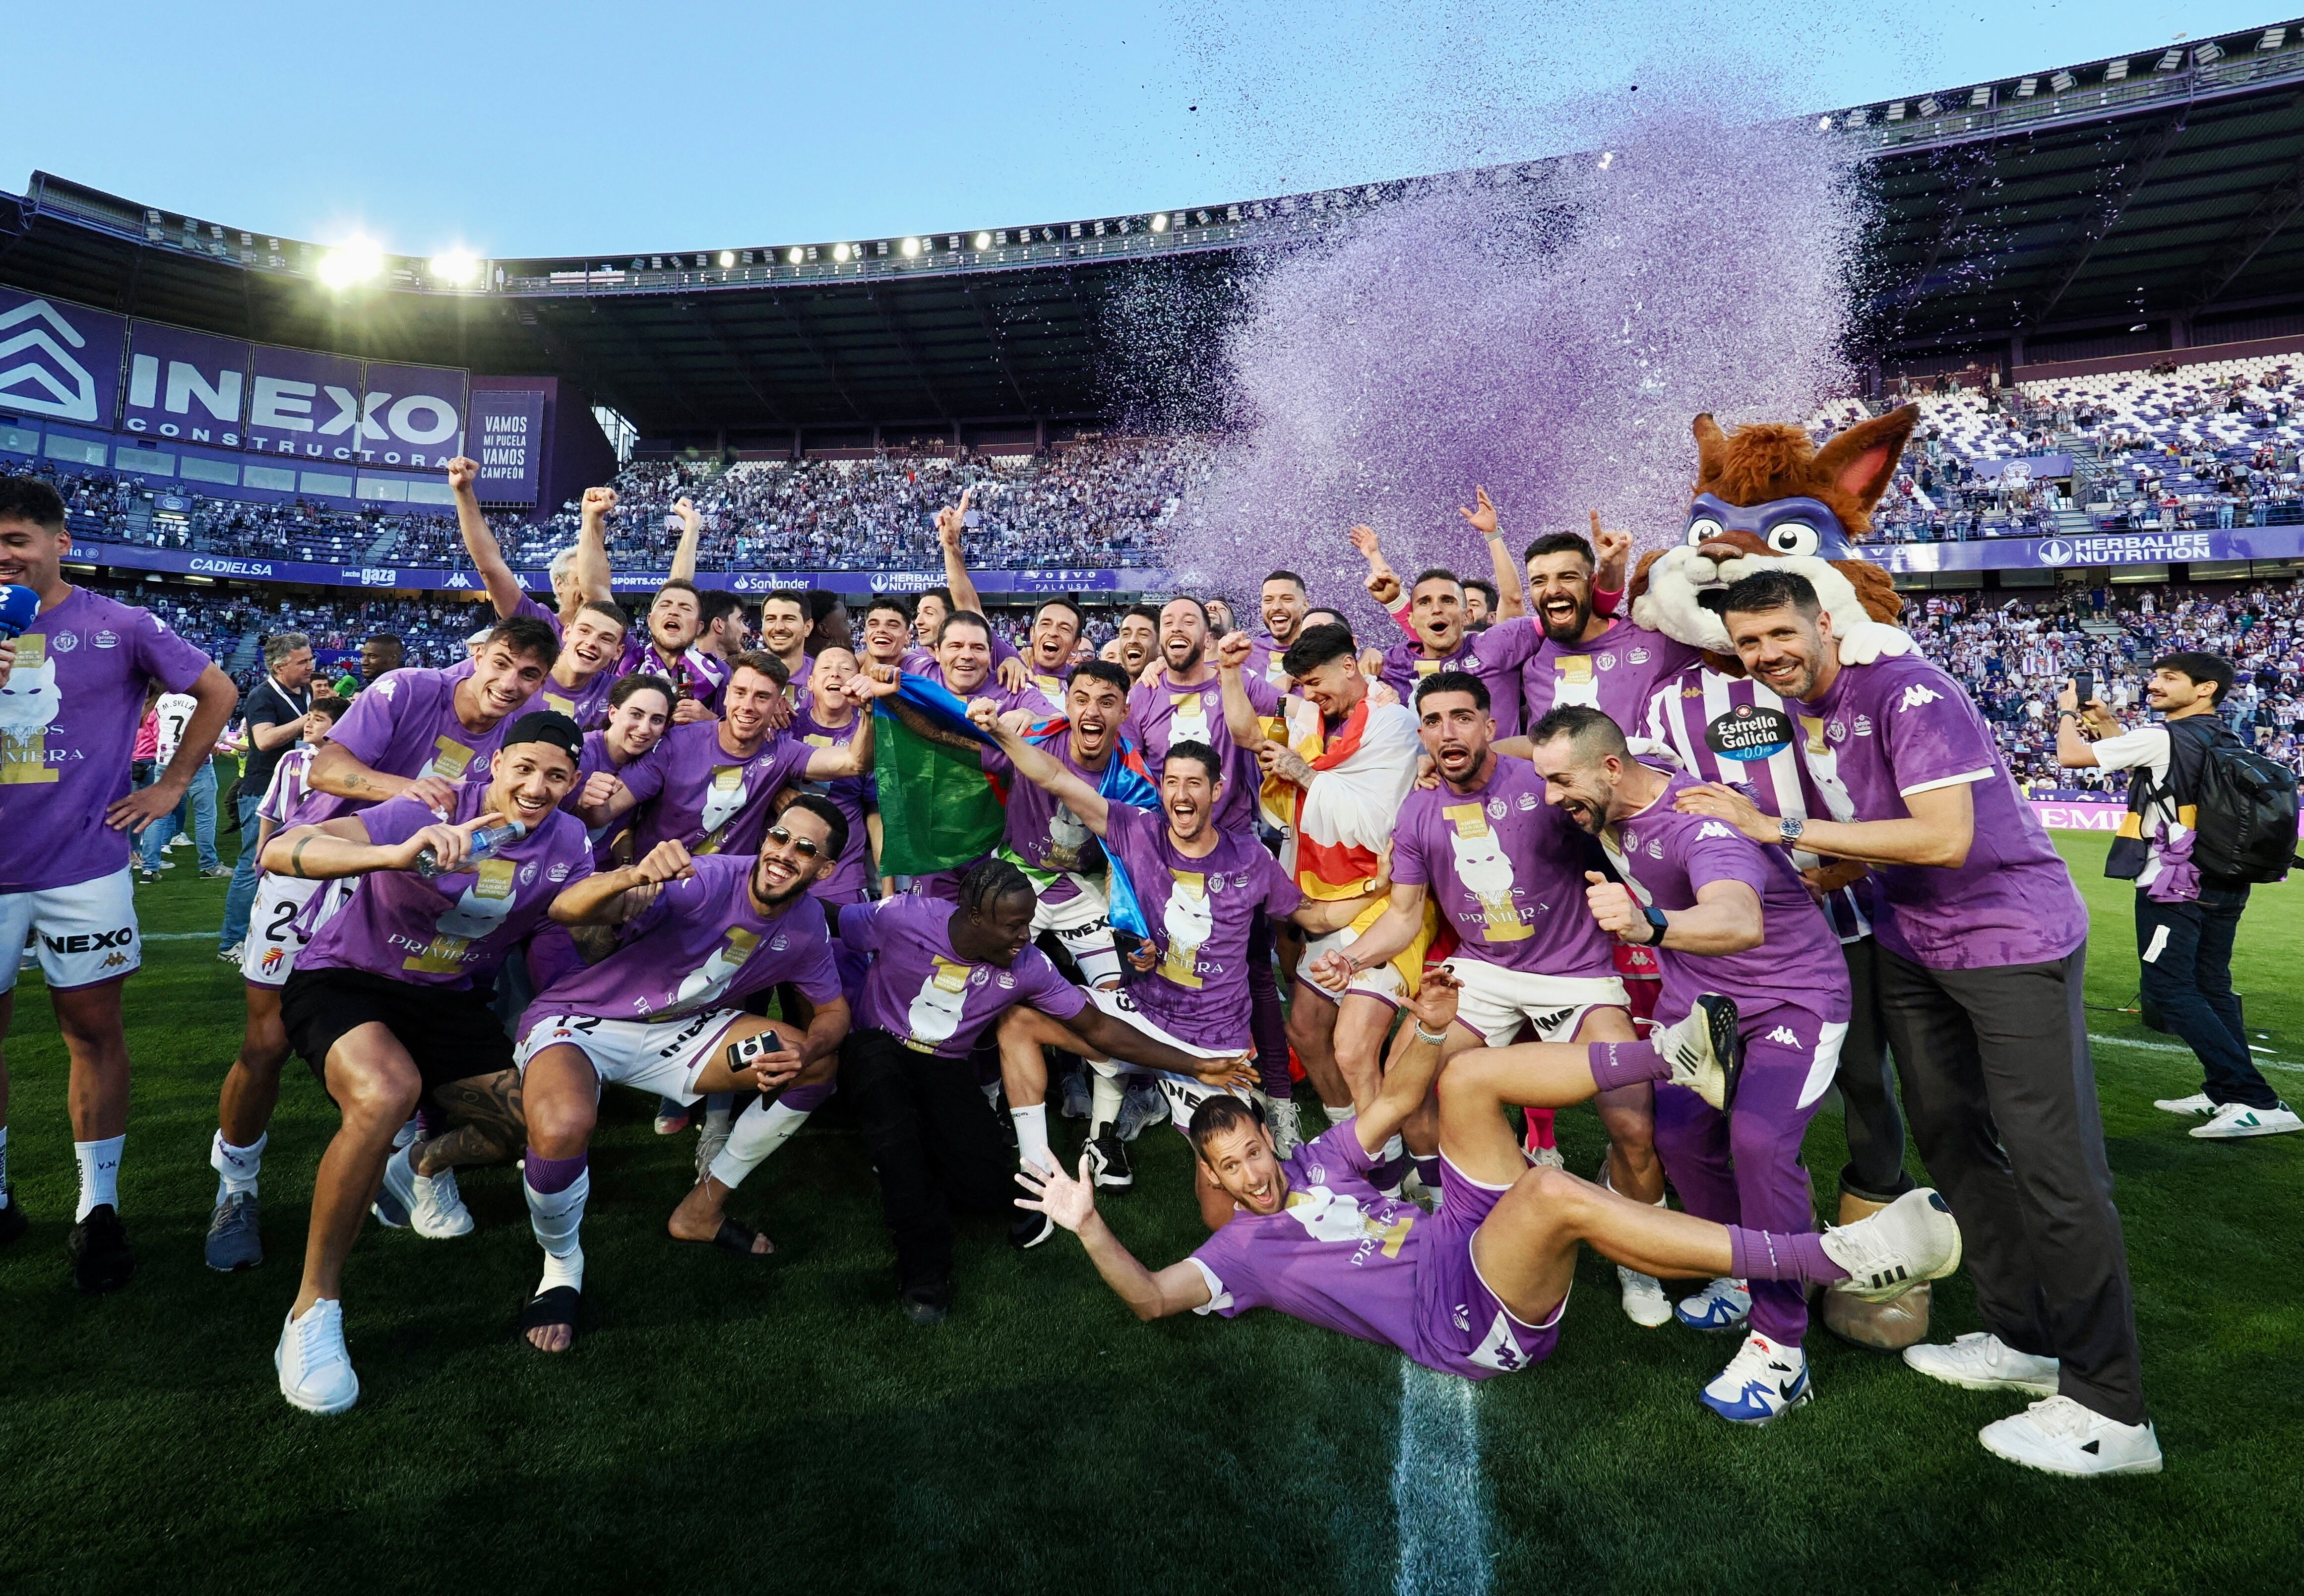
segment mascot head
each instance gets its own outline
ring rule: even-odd
[[[1809,578],[1832,617],[1835,634],[1848,638],[1865,621],[1893,625],[1902,607],[1887,571],[1857,556],[1855,545],[1870,528],[1870,511],[1889,484],[1919,414],[1916,406],[1906,406],[1844,429],[1817,449],[1800,426],[1763,422],[1724,434],[1708,413],[1694,418],[1699,465],[1683,537],[1679,545],[1643,558],[1630,588],[1634,621],[1705,651],[1715,668],[1741,675],[1717,606],[1725,587],[1758,569],[1754,561],[1778,559]]]

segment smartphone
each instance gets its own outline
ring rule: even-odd
[[[2076,705],[2083,710],[2095,698],[2096,693],[2093,673],[2088,671],[2075,673],[2073,680]]]
[[[725,1051],[725,1064],[732,1074],[751,1068],[764,1057],[787,1051],[786,1040],[777,1033],[772,1031],[757,1034],[729,1044]],[[760,1094],[763,1103],[774,1103],[791,1082],[787,1081],[779,1085],[763,1089]]]

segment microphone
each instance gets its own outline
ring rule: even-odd
[[[0,641],[10,641],[21,636],[34,621],[39,611],[38,594],[28,587],[7,585],[0,587]]]

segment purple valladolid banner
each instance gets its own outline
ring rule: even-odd
[[[365,391],[356,446],[360,464],[417,470],[440,470],[458,452],[464,426],[467,379],[463,370],[395,365],[370,361],[365,367]]]
[[[2007,570],[2113,568],[2129,565],[2249,560],[2287,560],[2304,557],[2304,524],[2186,532],[2123,532],[1952,543],[1866,545],[1863,555],[1898,574]]]
[[[483,502],[534,504],[538,494],[546,395],[538,391],[479,390],[470,395],[464,446],[467,453],[479,463],[475,494]]]
[[[2069,454],[2057,453],[2008,460],[1977,460],[1970,465],[1971,474],[1980,480],[1994,480],[2011,473],[2034,481],[2069,478],[2072,473],[2072,460]]]
[[[245,446],[260,453],[292,456],[304,461],[356,464],[359,443],[354,433],[361,416],[362,363],[356,359],[258,344],[253,347]]]
[[[0,288],[0,409],[42,419],[109,428],[118,403],[120,370],[128,323],[123,317],[11,289]]]
[[[129,371],[121,426],[129,432],[226,448],[239,447],[245,412],[250,347],[248,342],[139,320],[130,325]]]

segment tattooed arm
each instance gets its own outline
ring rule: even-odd
[[[453,1127],[442,1135],[417,1144],[410,1152],[415,1172],[429,1178],[454,1166],[505,1161],[518,1155],[527,1140],[521,1097],[521,1077],[516,1068],[445,1083],[432,1091],[432,1102],[448,1116]]]

